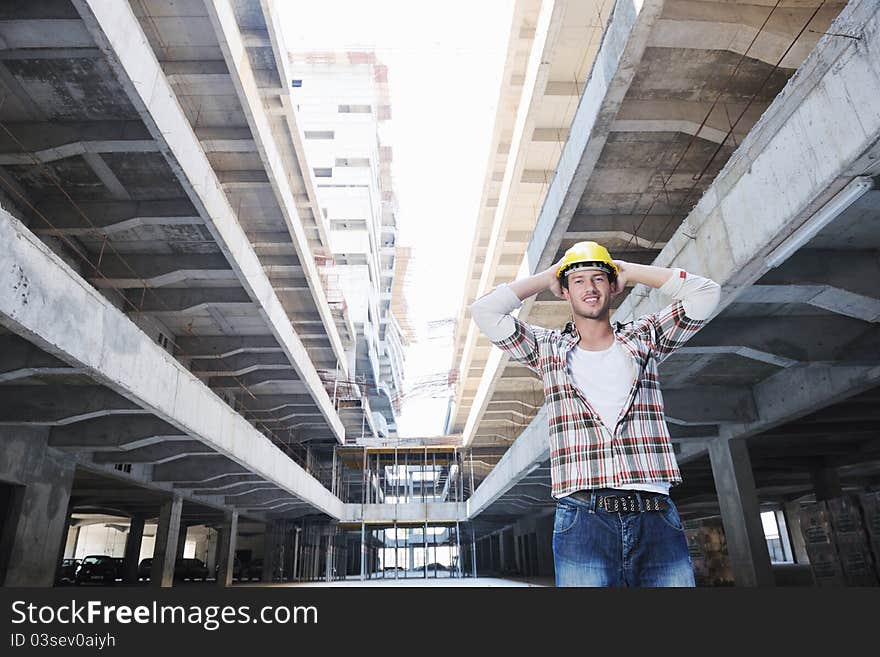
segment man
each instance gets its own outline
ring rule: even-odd
[[[495,344],[541,377],[548,407],[552,493],[557,500],[553,544],[557,586],[694,586],[694,576],[680,518],[668,494],[670,486],[681,480],[665,421],[657,365],[698,331],[718,304],[720,289],[713,281],[679,270],[613,260],[607,250],[594,242],[580,242],[569,249],[561,260],[541,273],[503,285],[476,301],[470,309],[476,324]],[[673,299],[672,305],[629,324],[612,327],[610,317],[611,301],[631,283],[656,288]],[[573,319],[562,332],[528,325],[509,315],[526,299],[547,289],[569,302]]]

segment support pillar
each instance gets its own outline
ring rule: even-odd
[[[295,529],[292,572],[293,576],[292,581],[299,581],[298,572],[300,548],[300,534],[303,528],[298,526]]]
[[[332,564],[333,554],[332,541],[330,536],[328,532],[328,538],[326,547],[325,566],[325,581],[329,583],[332,578]]]
[[[811,471],[811,477],[815,493],[816,501],[823,501],[835,498],[841,497],[843,493],[837,468],[827,466],[823,464]]]
[[[267,522],[265,528],[263,566],[261,580],[264,583],[271,583],[278,562],[277,555],[280,535],[280,522]]]
[[[65,517],[64,525],[61,532],[61,538],[55,568],[54,583],[59,581],[61,573],[61,565],[64,559],[64,555],[68,540],[69,532],[73,510],[72,504],[69,501]]]
[[[151,586],[167,588],[172,586],[176,559],[183,501],[181,497],[177,496],[163,503],[160,512],[151,569]]]
[[[9,492],[7,521],[3,525],[0,537],[0,585],[14,587],[53,587],[57,567],[67,536],[69,503],[75,468],[75,464],[68,456],[46,446],[48,433],[45,428],[0,427],[0,450],[5,458],[0,458],[0,477],[13,484]]]
[[[138,584],[138,564],[145,524],[145,517],[141,514],[136,514],[131,519],[125,547],[123,569],[123,583],[130,586]]]
[[[784,509],[786,520],[786,524],[795,562],[799,564],[809,564],[809,559],[806,549],[800,521],[800,503],[796,501],[785,504]]]
[[[730,560],[736,586],[755,587],[772,587],[774,583],[767,546],[760,517],[760,511],[747,446],[745,439],[718,439],[709,442],[709,452],[712,470],[719,501]]]
[[[182,560],[184,557],[188,528],[187,524],[181,524],[180,529],[178,535],[178,540],[176,550],[176,560]]]
[[[501,575],[507,570],[506,566],[505,557],[505,531],[503,530],[498,534],[499,554],[499,561],[498,574]]]
[[[237,509],[233,509],[226,516],[224,524],[220,530],[218,540],[218,554],[216,559],[219,564],[219,569],[217,573],[216,584],[221,587],[228,587],[232,585],[233,579],[238,526],[238,519],[239,513]]]

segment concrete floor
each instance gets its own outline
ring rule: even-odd
[[[244,587],[268,586],[277,587],[319,587],[342,588],[371,587],[462,587],[473,588],[514,587],[540,587],[553,586],[553,580],[549,578],[517,579],[479,577],[475,578],[401,579],[397,580],[391,579],[334,581],[330,582],[280,583],[268,585],[260,583],[244,583],[234,585]]]

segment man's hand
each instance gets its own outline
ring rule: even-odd
[[[612,260],[617,267],[618,272],[613,291],[611,296],[615,297],[623,293],[623,292],[630,281],[629,277],[629,273],[627,270],[628,263],[621,260]]]
[[[544,272],[547,277],[548,283],[548,288],[554,296],[560,299],[565,299],[561,282],[561,280],[556,274],[564,259],[563,257]]]
[[[625,289],[629,285],[643,284],[649,287],[656,288],[660,288],[673,274],[673,270],[668,268],[634,263],[630,263],[620,260],[613,260],[618,269],[618,275],[615,287],[614,296],[621,294]]]

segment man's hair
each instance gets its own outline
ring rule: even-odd
[[[591,270],[587,270],[581,269],[570,273],[575,274],[583,271],[587,271],[600,273],[605,275],[608,280],[610,284],[613,284],[617,277],[613,274],[599,269]],[[569,281],[568,283],[568,278],[570,274],[567,272],[562,275],[560,280],[562,288],[568,289]]]

